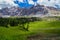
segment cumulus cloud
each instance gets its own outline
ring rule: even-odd
[[[16,6],[18,5],[13,2],[15,0],[0,0],[0,10],[2,8],[14,6]]]
[[[56,7],[54,6],[57,5],[60,7],[60,0],[38,0],[37,3],[41,5],[50,6]],[[33,0],[30,0],[29,3],[31,4],[35,3],[31,1]]]
[[[60,0],[38,0],[37,3],[43,5],[49,6],[53,6],[58,5],[60,8]],[[4,4],[5,5],[6,4],[7,5],[8,4],[13,6],[17,6],[18,5],[13,2],[14,1],[16,0],[0,0],[0,4]],[[28,0],[29,4],[33,4],[35,3],[31,0]],[[18,0],[19,2],[23,2],[23,0]],[[0,9],[1,7],[2,5],[0,5]]]
[[[5,3],[6,4],[15,5],[13,1],[15,0],[0,0],[0,4],[4,4]]]
[[[41,0],[43,1],[38,0],[39,4],[49,6],[57,7],[54,5],[56,5],[60,6],[60,0]]]

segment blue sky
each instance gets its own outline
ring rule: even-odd
[[[58,7],[60,8],[60,0],[38,0],[37,3],[41,5],[49,6]],[[14,0],[0,0],[0,8],[1,8],[6,5],[9,7],[10,5],[13,6],[19,6],[12,1],[16,1]],[[34,4],[35,3],[31,0],[28,0],[29,5],[30,4]],[[23,0],[18,0],[19,2],[23,2]]]

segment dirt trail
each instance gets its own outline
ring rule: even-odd
[[[28,40],[60,40],[60,36],[56,35],[56,34],[44,35],[36,34],[38,35],[32,35],[27,37]]]

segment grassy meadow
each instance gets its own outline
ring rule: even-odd
[[[50,36],[52,34],[57,34],[57,36],[60,35],[60,21],[37,21],[35,22],[30,22],[29,27],[29,31],[22,30],[21,31],[19,26],[6,28],[7,27],[0,27],[0,40],[28,40],[28,36],[30,36],[40,34],[43,36],[46,36],[44,35],[48,36],[49,35]]]

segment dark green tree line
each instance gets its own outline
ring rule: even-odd
[[[11,27],[15,26],[19,26],[28,31],[29,27],[29,23],[31,22],[38,21],[38,19],[34,17],[35,18],[0,18],[0,26],[4,27],[2,26],[6,27],[10,27],[8,25],[12,26]],[[26,28],[25,25],[25,24],[27,24]],[[39,20],[40,20],[40,19],[39,18]]]

